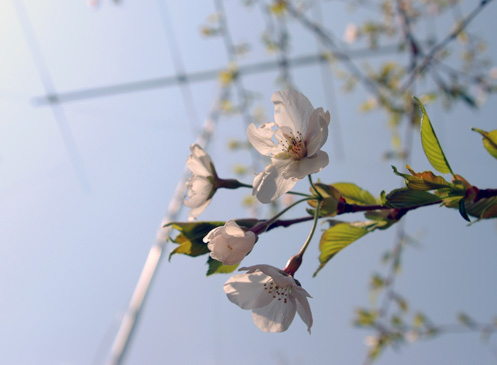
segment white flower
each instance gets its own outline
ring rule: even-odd
[[[263,203],[269,203],[292,189],[296,182],[302,179],[307,175],[318,172],[328,165],[329,161],[327,153],[320,150],[328,138],[328,127],[330,120],[330,114],[321,108],[315,109],[307,98],[299,92],[294,90],[273,93],[271,101],[275,104],[275,123],[271,122],[263,124],[257,128],[252,124],[248,127],[247,134],[250,142],[259,153],[271,157],[271,164],[266,166],[265,170],[256,176],[253,183],[253,193]],[[275,126],[279,129],[273,131]],[[274,136],[277,143],[272,140]]]
[[[297,312],[307,326],[309,333],[313,322],[311,310],[307,299],[310,295],[299,284],[293,277],[282,271],[270,265],[257,265],[249,267],[241,268],[238,270],[247,270],[247,273],[234,275],[224,284],[224,290],[230,301],[234,303],[243,309],[251,309],[255,324],[264,332],[281,332],[286,331],[292,322]]]
[[[234,265],[240,263],[247,254],[251,251],[255,244],[256,240],[256,235],[250,231],[245,231],[233,220],[228,220],[223,227],[218,227],[212,230],[204,237],[203,241],[208,244],[208,249],[211,251],[210,256],[214,259],[219,261],[226,265]]]
[[[216,190],[214,186],[217,177],[215,169],[210,157],[198,144],[194,144],[190,147],[191,153],[186,162],[193,175],[187,183],[187,190],[188,200],[184,199],[183,204],[191,209],[189,216],[190,221],[194,219],[205,210]]]

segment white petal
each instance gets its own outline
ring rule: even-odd
[[[228,220],[225,224],[225,229],[224,231],[227,235],[235,237],[244,237],[245,233],[240,227],[234,220]]]
[[[209,242],[208,249],[211,251],[210,256],[214,259],[219,261],[226,265],[235,265],[240,263],[253,248],[255,244],[256,237],[253,232],[247,232],[246,236],[242,237],[224,237],[224,235],[219,235]]]
[[[213,175],[212,169],[211,165],[213,165],[212,161],[210,157],[198,144],[195,144],[190,147],[191,153],[188,158],[186,162],[187,165],[194,175],[204,176],[205,177]]]
[[[183,204],[188,207],[193,208],[203,205],[209,199],[212,192],[213,187],[211,182],[205,177],[201,176],[193,176],[187,183],[187,188],[188,200],[184,199]]]
[[[299,287],[294,287],[292,292],[296,299],[297,311],[299,315],[306,325],[307,325],[309,333],[313,323],[312,313],[307,298],[311,296],[303,288]]]
[[[275,148],[275,145],[272,139],[274,132],[272,129],[276,123],[265,123],[256,128],[254,124],[250,124],[247,130],[247,135],[250,142],[255,149],[261,154],[266,156],[270,156]]]
[[[290,128],[295,132],[300,132],[304,135],[306,135],[307,127],[310,117],[314,109],[307,97],[295,90],[289,90],[285,91],[278,91],[273,94],[271,100],[274,104],[274,118],[279,127],[286,126]]]
[[[189,213],[188,220],[188,221],[192,221],[196,219],[206,208],[209,204],[210,203],[210,199],[203,204],[195,208],[192,208]]]
[[[322,108],[317,108],[312,114],[309,123],[309,128],[306,135],[304,139],[306,143],[307,153],[309,157],[317,153],[325,143],[328,137],[328,127],[330,119],[330,115],[328,111],[325,115]]]
[[[222,226],[212,229],[203,239],[203,242],[207,243],[208,242],[212,240],[217,236],[220,235],[223,228]]]
[[[254,180],[253,187],[254,185],[253,194],[255,194],[259,201],[265,204],[270,203],[293,188],[297,180],[292,178],[285,178],[280,171],[282,168],[278,169],[273,164],[269,164],[263,174],[259,174]],[[291,162],[291,160],[283,160],[280,165],[285,165]]]
[[[322,151],[318,151],[315,155],[297,161],[293,161],[292,163],[288,165],[287,169],[283,171],[283,178],[292,179],[303,179],[307,175],[315,173],[320,171],[329,164],[329,158],[326,152]]]
[[[238,270],[243,271],[247,270],[247,273],[252,273],[258,270],[271,277],[275,282],[277,284],[282,287],[297,286],[294,280],[291,276],[284,273],[279,269],[273,266],[261,264],[262,265],[255,265],[248,267],[243,267]]]
[[[296,307],[295,298],[288,296],[286,303],[282,300],[278,301],[273,299],[269,304],[263,307],[253,309],[252,313],[254,322],[263,332],[281,332],[286,331],[294,319],[296,311]]]
[[[261,272],[258,272],[250,274],[238,274],[233,276],[225,283],[223,288],[228,297],[229,300],[243,309],[252,309],[268,305],[272,298],[272,297],[265,294],[264,285],[270,278]]]

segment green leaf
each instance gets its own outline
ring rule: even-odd
[[[474,128],[471,129],[481,134],[483,138],[483,144],[485,148],[493,157],[497,159],[497,130],[493,130],[489,132],[484,131],[480,129]]]
[[[320,209],[320,216],[324,217],[327,216],[331,217],[336,215],[338,204],[340,197],[340,192],[331,185],[328,185],[320,183],[315,184],[316,189],[323,198],[321,202]],[[309,200],[308,203],[310,206],[315,208],[317,205],[317,200]],[[314,215],[314,209],[307,209],[307,211],[310,215]],[[311,193],[315,194],[314,190],[311,186]]]
[[[209,276],[213,274],[220,273],[230,273],[236,270],[236,269],[239,265],[240,264],[232,265],[225,265],[209,256],[207,263],[209,267],[206,275]]]
[[[318,272],[322,269],[331,258],[351,243],[368,233],[371,223],[369,222],[354,222],[356,223],[334,222],[330,221],[331,227],[323,233],[320,242],[320,250],[321,252],[319,257],[320,265],[313,276],[316,276]]]
[[[441,147],[439,141],[433,128],[429,118],[423,105],[419,100],[420,99],[415,98],[420,108],[422,114],[421,121],[421,137],[423,149],[429,161],[434,168],[438,171],[442,173],[450,173],[454,175]]]
[[[335,183],[331,185],[339,191],[341,196],[345,199],[346,203],[350,204],[365,205],[373,205],[378,204],[377,200],[372,194],[353,183],[347,183],[344,182],[340,183]]]
[[[393,208],[408,208],[431,204],[443,201],[437,196],[428,192],[419,190],[414,190],[407,188],[401,188],[391,191],[386,197],[387,205]]]

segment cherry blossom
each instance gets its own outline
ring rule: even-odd
[[[313,322],[311,310],[307,298],[310,296],[291,275],[270,265],[256,265],[238,269],[242,271],[247,271],[247,273],[238,274],[231,277],[224,285],[224,290],[230,301],[244,309],[251,309],[254,321],[258,328],[265,332],[282,332],[287,330],[297,312],[308,328],[309,334]]]
[[[330,120],[330,114],[321,108],[314,109],[308,98],[296,90],[276,91],[272,96],[272,101],[275,109],[274,114],[275,122],[264,123],[257,128],[254,124],[249,125],[247,132],[249,141],[258,152],[271,158],[271,164],[267,165],[265,169],[255,177],[253,184],[253,194],[263,203],[269,203],[292,189],[296,182],[309,175],[320,171],[329,164],[328,154],[321,149],[328,137],[328,127]]]
[[[217,175],[212,161],[209,155],[197,144],[193,144],[190,148],[191,152],[186,162],[193,175],[187,182],[187,193],[188,199],[183,199],[183,204],[191,209],[189,216],[189,221],[193,220],[205,210],[216,190],[215,183],[217,179]]]
[[[251,251],[255,244],[257,236],[252,231],[245,231],[233,220],[228,220],[223,227],[218,227],[212,230],[204,237],[203,241],[208,244],[208,249],[211,251],[210,256],[214,259],[219,261],[226,265],[235,265],[241,262],[246,255]]]

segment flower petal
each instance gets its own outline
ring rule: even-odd
[[[234,265],[239,264],[254,247],[256,240],[256,236],[252,231],[244,232],[241,228],[234,220],[228,220],[224,226],[214,228],[203,238],[203,242],[208,243],[207,247],[211,251],[210,255],[212,258],[221,262],[225,265]]]
[[[193,208],[197,207],[204,204],[210,197],[211,192],[212,194],[213,186],[211,182],[210,182],[208,178],[201,176],[193,176],[187,183],[187,188],[188,200],[184,199],[183,204],[188,207]]]
[[[240,263],[253,248],[255,243],[256,237],[253,232],[247,232],[247,235],[243,237],[231,237],[228,239],[222,236],[216,237],[215,241],[208,242],[208,248],[211,252],[210,255],[212,258],[221,262],[225,265],[235,265]]]
[[[307,175],[319,172],[325,167],[329,164],[329,158],[327,153],[323,151],[318,151],[315,155],[296,161],[292,161],[292,163],[288,165],[287,169],[282,172],[283,178],[290,179],[294,179],[298,180],[302,179]]]
[[[291,128],[295,132],[300,132],[304,135],[306,135],[307,127],[310,117],[314,109],[308,98],[298,91],[292,89],[284,91],[278,91],[272,94],[271,100],[274,104],[274,117],[276,122],[280,128],[284,126]]]
[[[220,235],[221,232],[220,231],[224,228],[221,226],[213,229],[203,238],[203,242],[206,243],[210,242],[209,241],[213,240],[213,238],[219,235]]]
[[[311,328],[313,323],[312,313],[307,298],[311,296],[303,288],[299,287],[292,288],[293,292],[292,294],[296,299],[297,311],[299,315],[308,328],[309,333],[311,332]]]
[[[266,156],[270,156],[273,152],[275,148],[275,144],[272,140],[274,133],[272,129],[276,123],[271,122],[269,123],[265,123],[256,128],[254,124],[250,124],[247,130],[247,135],[250,142],[255,149],[261,154]]]
[[[209,204],[211,200],[210,199],[205,202],[205,203],[201,205],[191,209],[189,213],[188,220],[188,221],[192,221],[196,219],[206,208]]]
[[[262,307],[268,305],[273,298],[265,293],[264,287],[264,283],[270,280],[270,277],[261,272],[257,272],[249,274],[238,274],[233,276],[228,279],[223,288],[228,297],[229,300],[243,309],[252,309]]]
[[[273,201],[293,188],[297,180],[291,177],[290,178],[284,177],[282,173],[282,166],[291,163],[293,160],[277,160],[280,161],[277,168],[274,163],[267,166],[264,172],[256,176],[253,183],[253,193],[261,203],[267,204]]]
[[[243,271],[247,270],[247,273],[252,273],[258,270],[269,276],[273,279],[276,284],[282,287],[296,286],[295,280],[289,275],[283,272],[279,269],[273,266],[261,264],[262,265],[254,265],[249,267],[245,267],[239,268],[239,271]]]
[[[317,153],[325,143],[328,137],[328,127],[330,120],[330,116],[329,112],[324,113],[323,108],[317,108],[312,114],[309,121],[309,127],[306,135],[304,139],[306,142],[307,153],[309,157]]]
[[[281,332],[286,331],[294,319],[296,311],[296,303],[295,298],[288,296],[286,302],[282,300],[273,300],[267,305],[263,307],[253,309],[252,315],[254,322],[258,328],[265,332]]]
[[[187,165],[194,175],[204,176],[205,177],[213,175],[212,167],[213,165],[212,161],[209,155],[197,144],[193,144],[190,148],[191,152],[186,162]]]
[[[235,237],[244,237],[245,233],[240,227],[234,220],[228,220],[225,224],[225,229],[224,231],[227,235]],[[250,232],[250,233],[254,234],[251,232]]]

